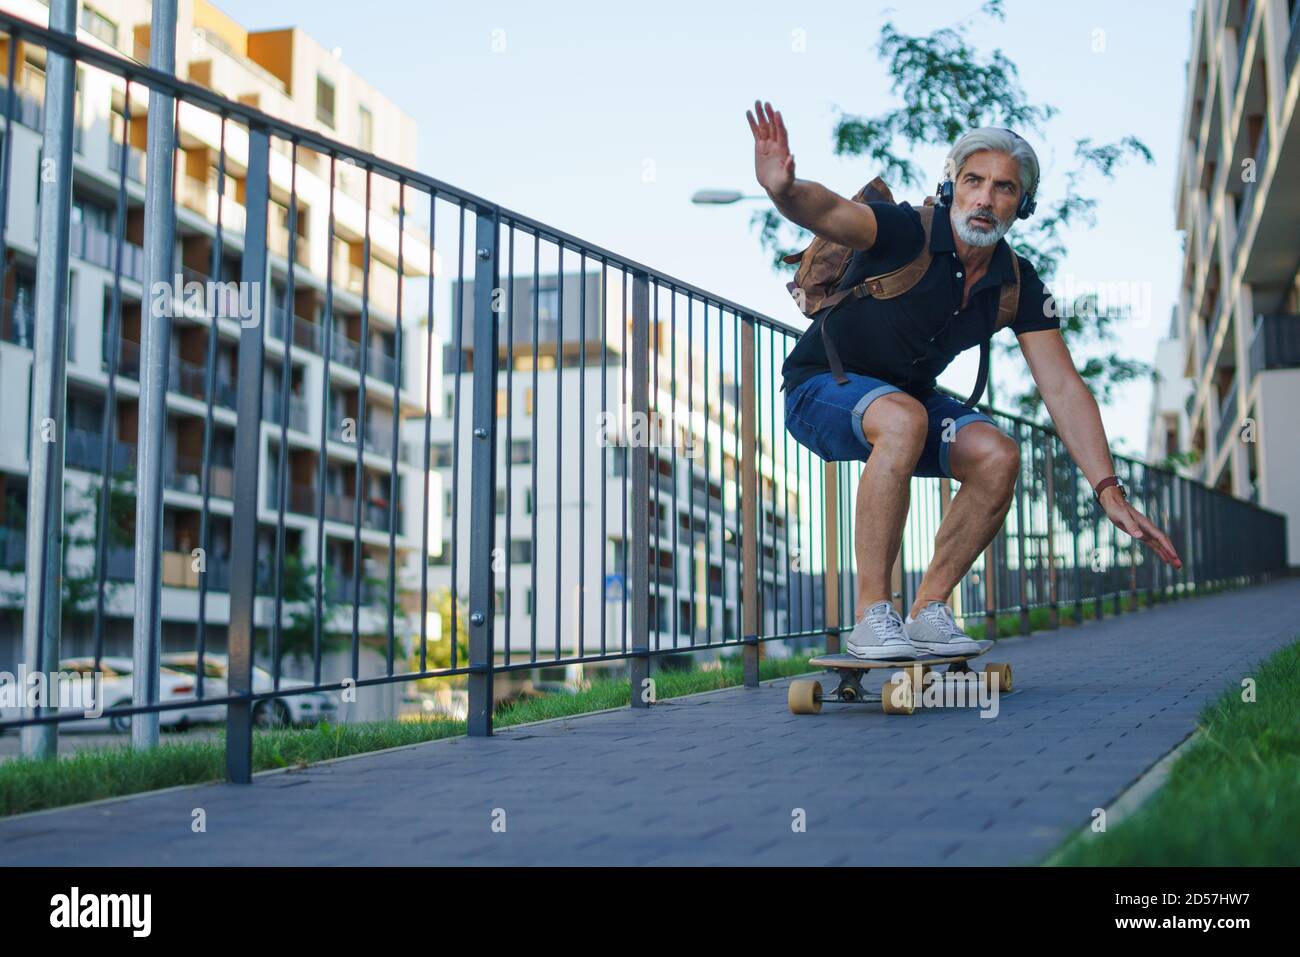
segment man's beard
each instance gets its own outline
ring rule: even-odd
[[[989,207],[980,207],[965,213],[955,210],[951,221],[955,234],[966,244],[977,247],[994,246],[1009,230],[1015,218],[1013,217],[1004,222],[997,220],[996,214]],[[995,224],[994,229],[982,230],[971,226],[969,220],[977,215],[986,218]]]

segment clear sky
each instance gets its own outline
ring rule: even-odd
[[[878,172],[864,159],[833,157],[832,129],[839,114],[871,115],[897,104],[876,48],[881,23],[891,19],[904,33],[928,32],[977,14],[980,0],[932,0],[928,3],[826,2],[800,5],[764,0],[717,4],[664,0],[651,4],[490,2],[287,0],[217,0],[221,8],[249,28],[300,26],[414,117],[419,127],[418,168],[432,175],[793,325],[805,324],[748,223],[757,203],[701,208],[688,201],[695,190],[708,187],[760,192],[753,178],[752,139],[743,112],[761,97],[781,110],[791,136],[797,174],[849,195]],[[1094,0],[1088,4],[1006,0],[1006,23],[972,17],[970,38],[985,55],[997,47],[1016,64],[1029,100],[1060,109],[1041,135],[1027,133],[1043,164],[1040,205],[1058,195],[1077,137],[1106,143],[1134,133],[1154,152],[1155,164],[1123,167],[1113,182],[1089,181],[1082,189],[1099,200],[1097,227],[1073,235],[1057,279],[1071,275],[1075,284],[1144,282],[1150,290],[1150,313],[1129,323],[1115,349],[1150,362],[1177,296],[1181,246],[1174,224],[1173,196],[1193,0]],[[1144,450],[1151,388],[1145,381],[1127,389],[1102,413],[1113,448],[1131,453]],[[973,384],[978,351],[970,350],[953,363],[940,381],[962,393]],[[943,150],[935,149],[914,157],[937,182]],[[998,382],[1027,373],[1019,360],[998,366]]]

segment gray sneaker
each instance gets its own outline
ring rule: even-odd
[[[913,660],[925,656],[924,652],[918,650],[906,635],[902,618],[892,604],[886,600],[881,600],[868,608],[864,617],[855,625],[846,642],[846,652],[861,659],[876,660]]]
[[[923,607],[917,617],[908,616],[904,624],[904,630],[912,645],[927,654],[948,656],[978,653],[983,646],[960,630],[956,624],[951,608],[944,601],[932,600]]]

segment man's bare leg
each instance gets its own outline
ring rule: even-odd
[[[909,613],[914,617],[930,600],[948,601],[954,589],[992,539],[1003,522],[1013,500],[1020,459],[1015,442],[987,422],[972,422],[958,430],[949,458],[950,469],[961,484],[946,513],[936,535],[934,555],[924,575]]]
[[[855,512],[855,555],[859,577],[855,620],[862,620],[868,607],[881,600],[889,600],[892,568],[899,551],[910,500],[910,479],[924,446],[928,425],[926,410],[918,400],[903,393],[888,393],[872,401],[863,417],[864,433],[873,446],[859,480]]]

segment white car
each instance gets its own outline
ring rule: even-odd
[[[257,702],[253,714],[254,724],[258,727],[270,727],[309,724],[332,718],[337,710],[337,701],[331,693],[319,691],[305,691],[299,694],[289,695]],[[205,698],[219,698],[228,695],[228,659],[225,654],[205,653],[203,691]],[[186,675],[192,681],[197,672],[198,652],[175,652],[162,655],[163,666]],[[225,721],[227,707],[223,704],[207,705],[197,704],[184,712],[185,721],[192,723]],[[269,672],[258,666],[253,667],[253,692],[258,693],[274,690],[274,680]],[[312,682],[281,676],[280,689],[313,688]]]
[[[60,659],[58,670],[68,676],[59,681],[58,700],[62,708],[70,713],[128,707],[133,704],[133,660],[124,656],[104,656],[96,669],[93,656]],[[186,700],[194,695],[193,677],[163,666],[160,670],[159,703]],[[130,730],[132,715],[120,715],[111,717],[79,718],[61,723],[60,730],[111,731],[122,733]],[[160,727],[177,727],[186,725],[185,712],[181,709],[159,711]],[[22,708],[0,708],[0,719],[8,720],[22,718]]]

